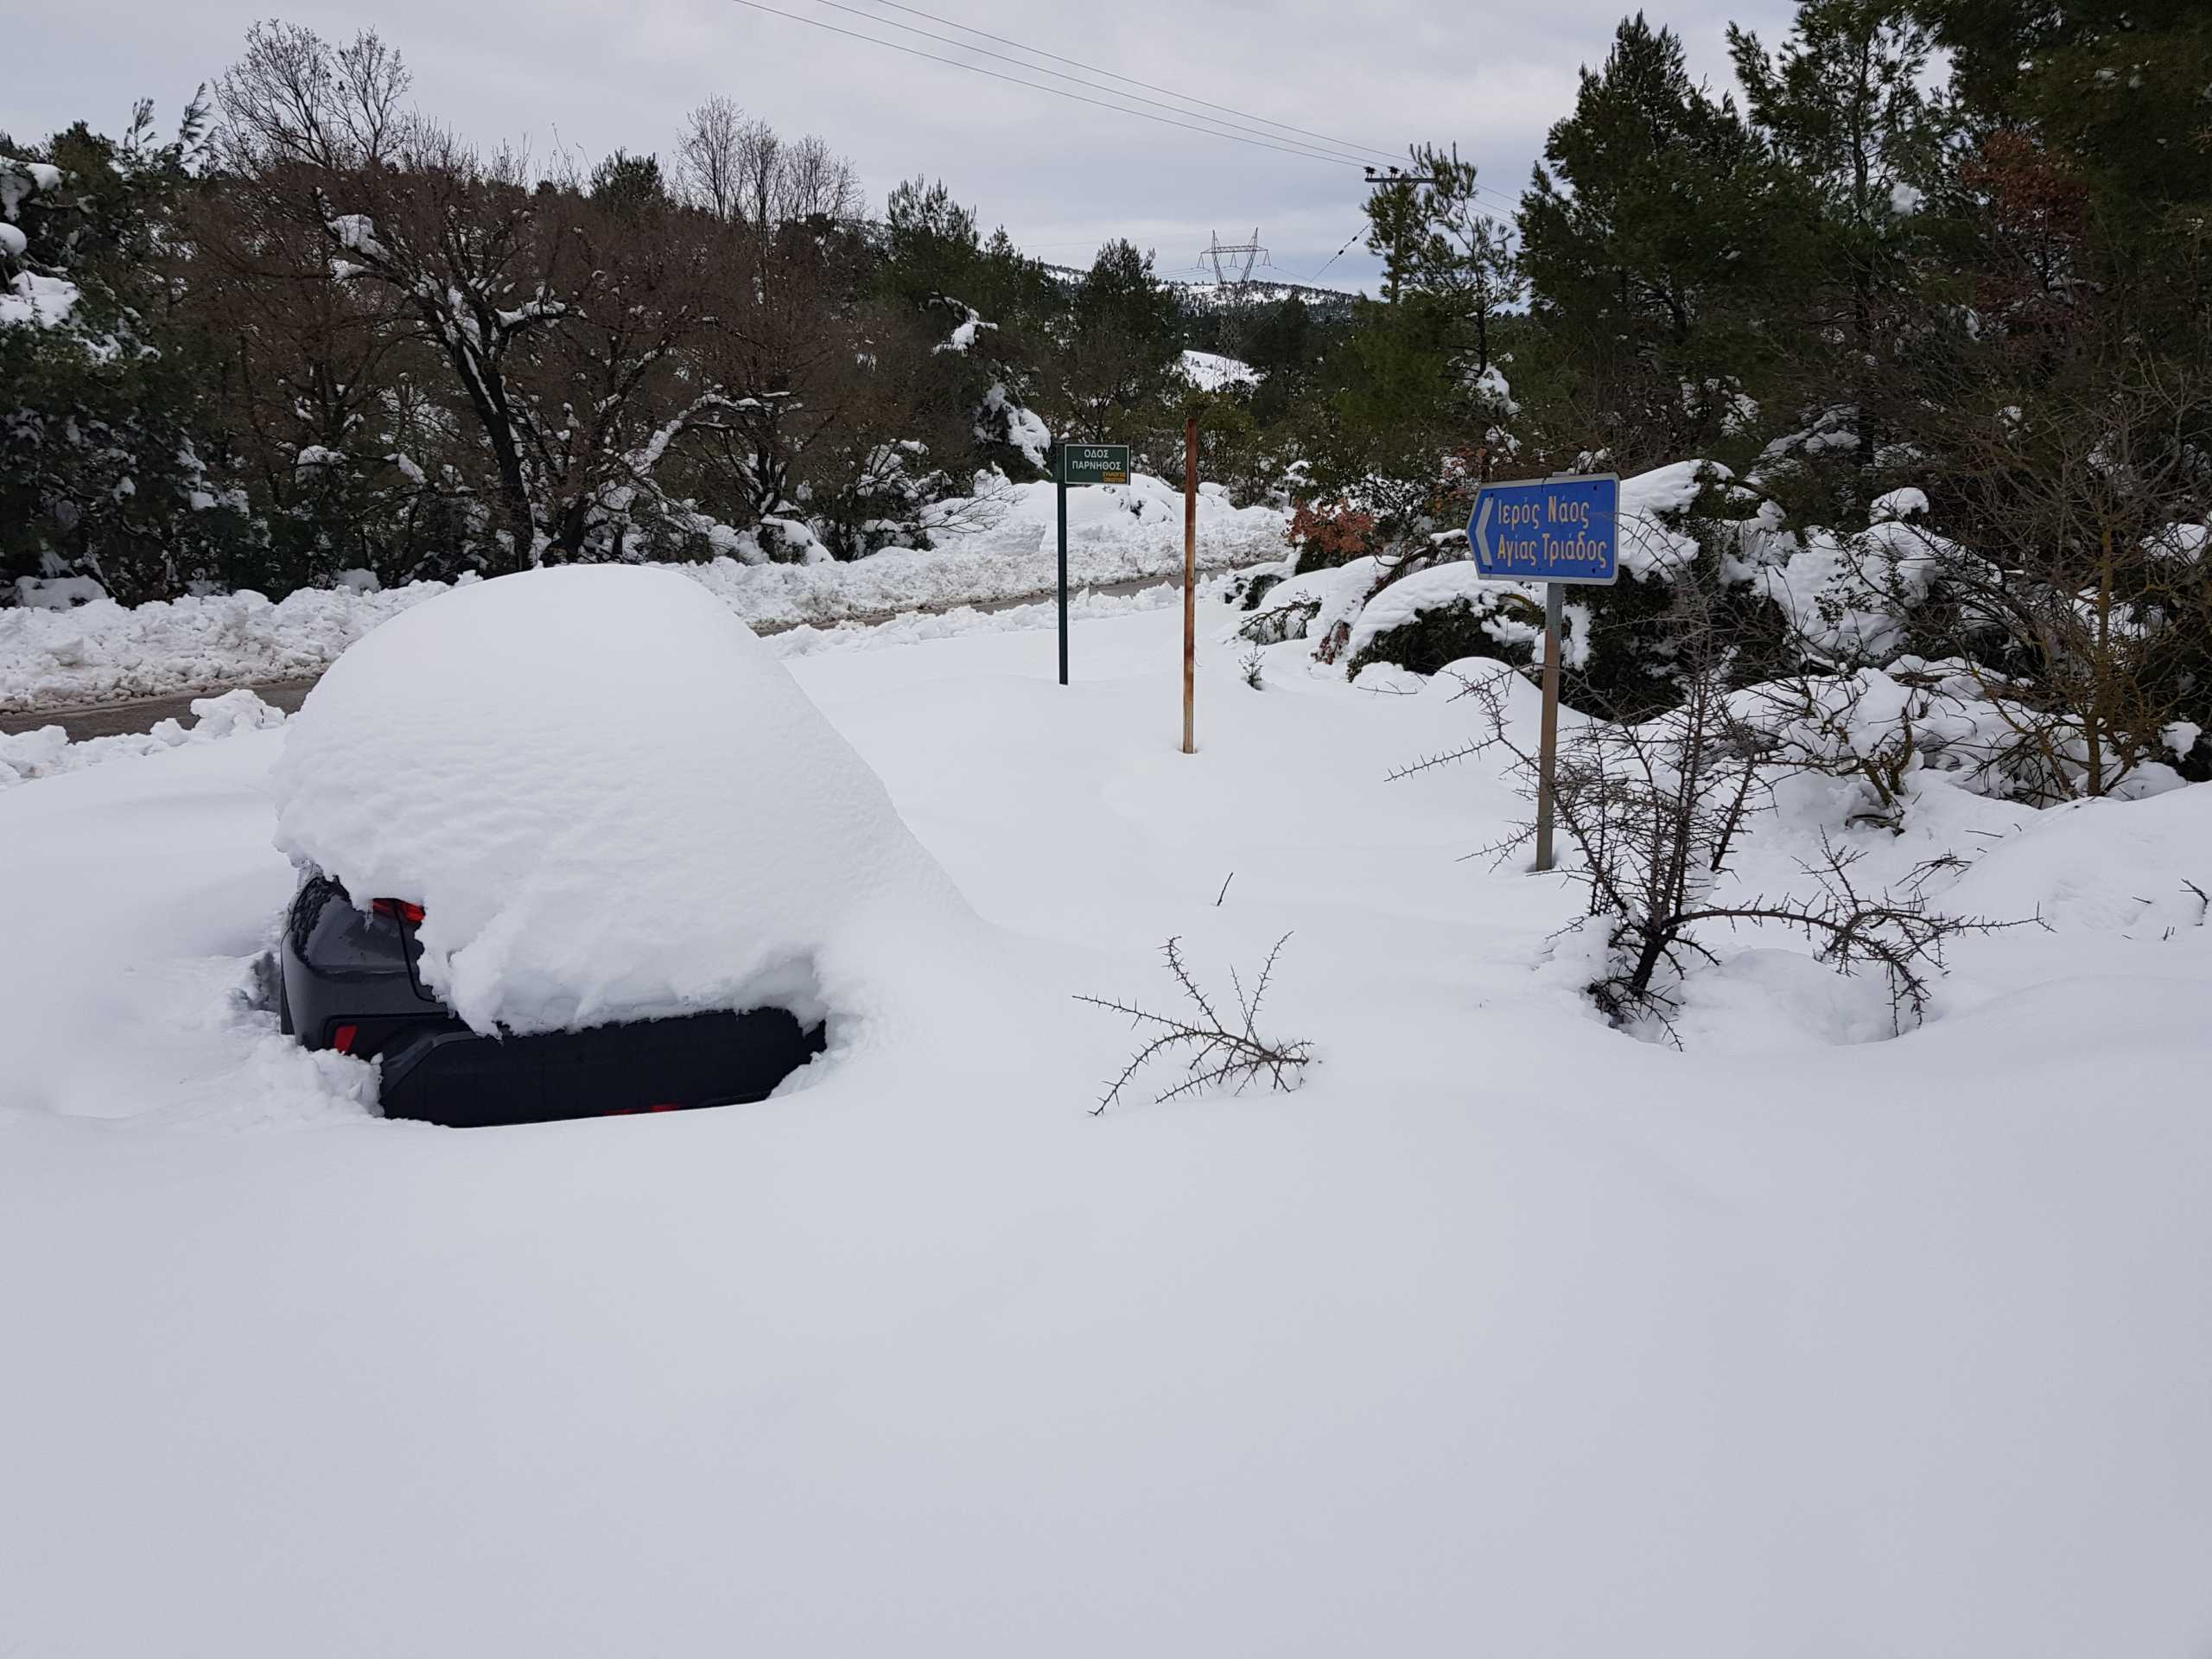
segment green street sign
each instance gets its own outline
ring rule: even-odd
[[[1129,479],[1129,448],[1125,444],[1085,444],[1070,443],[1061,446],[1061,482],[1069,486],[1089,485],[1126,485]]]
[[[1068,645],[1068,573],[1067,489],[1087,485],[1127,485],[1129,480],[1129,449],[1127,444],[1084,444],[1063,442],[1058,447],[1058,460],[1055,471],[1058,526],[1058,681],[1064,686],[1069,683]]]

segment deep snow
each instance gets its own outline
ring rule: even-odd
[[[791,669],[983,921],[967,936],[912,938],[872,966],[904,1017],[760,1107],[506,1130],[446,1132],[366,1115],[356,1063],[292,1049],[239,999],[292,874],[270,842],[276,731],[254,731],[34,782],[0,796],[11,948],[0,963],[0,1632],[35,1655],[1495,1653],[1524,1656],[2196,1656],[2212,1637],[2211,1126],[2203,1103],[2212,931],[2183,883],[2212,887],[2212,788],[2036,813],[1926,780],[1904,837],[1856,831],[1894,868],[1952,845],[1976,858],[1945,901],[2052,925],[1965,941],[1927,1028],[1851,1046],[1864,1005],[1750,940],[1700,989],[1684,1052],[1608,1032],[1545,954],[1576,902],[1565,881],[1465,861],[1518,806],[1482,764],[1384,784],[1389,766],[1465,735],[1468,706],[1309,676],[1304,640],[1274,648],[1256,693],[1223,647],[1202,664],[1197,757],[1176,753],[1179,619],[1169,611],[1081,624],[1074,687],[1055,688],[1050,633],[1002,632],[796,658]],[[1175,932],[1210,982],[1294,931],[1264,1023],[1322,1054],[1301,1091],[1085,1114],[1131,1039],[1071,992],[1164,998],[1155,947]],[[1808,795],[1755,835],[1744,880],[1779,869],[1824,803]]]

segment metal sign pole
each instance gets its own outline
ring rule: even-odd
[[[1535,871],[1554,868],[1558,723],[1563,654],[1563,589],[1568,584],[1605,585],[1616,582],[1619,565],[1618,479],[1612,474],[1557,474],[1547,479],[1485,482],[1481,486],[1466,531],[1478,571],[1484,578],[1545,586],[1545,618]]]
[[[1069,653],[1067,490],[1071,486],[1128,485],[1130,474],[1128,446],[1122,444],[1088,444],[1074,447],[1064,439],[1058,443],[1053,474],[1056,488],[1058,530],[1058,589],[1059,684],[1069,684]]]
[[[1555,776],[1563,613],[1563,586],[1559,582],[1546,583],[1544,650],[1545,657],[1541,682],[1541,703],[1535,870],[1541,873],[1553,869]]]
[[[1064,686],[1069,684],[1068,550],[1067,521],[1067,446],[1064,439],[1058,447],[1055,468],[1058,527],[1058,683]]]

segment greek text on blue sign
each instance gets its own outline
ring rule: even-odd
[[[1574,475],[1558,478],[1485,484],[1480,491],[1467,531],[1479,571],[1485,576],[1522,581],[1610,585],[1618,576],[1618,481],[1615,475]]]

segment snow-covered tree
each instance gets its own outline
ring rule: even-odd
[[[0,147],[0,592],[23,576],[87,575],[122,600],[162,596],[190,582],[232,580],[249,536],[236,499],[211,469],[212,429],[205,360],[176,316],[179,295],[164,274],[162,257],[204,135],[204,106],[189,105],[173,139],[156,137],[151,105],[141,102],[120,140],[75,125],[41,145]]]

